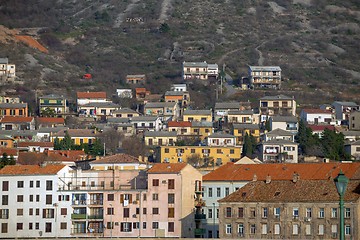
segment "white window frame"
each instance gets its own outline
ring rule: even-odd
[[[225,226],[226,232],[226,234],[229,234],[227,235],[232,234],[232,225],[230,224],[226,224]]]

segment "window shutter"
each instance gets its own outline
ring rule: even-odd
[[[122,204],[124,201],[124,195],[122,193],[120,196],[120,203]]]
[[[129,194],[129,203],[132,203],[132,194]]]
[[[124,230],[124,223],[121,223],[121,232],[125,231]]]
[[[43,218],[46,218],[46,209],[43,209]]]

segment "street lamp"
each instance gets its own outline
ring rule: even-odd
[[[347,185],[349,181],[349,180],[340,169],[340,172],[336,178],[335,177],[334,181],[336,185],[337,191],[340,197],[340,203],[339,201],[340,209],[340,240],[344,240],[345,239],[344,222],[344,198],[346,190]]]

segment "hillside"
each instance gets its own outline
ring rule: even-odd
[[[256,0],[162,0],[128,0],[124,1],[108,0],[91,1],[79,0],[29,0],[25,2],[20,0],[7,1],[1,0],[0,23],[19,34],[32,36],[48,49],[50,53],[45,53],[13,40],[1,41],[13,33],[0,34],[0,56],[5,57],[17,64],[18,83],[2,83],[1,90],[14,89],[26,99],[34,98],[36,88],[37,94],[59,92],[72,96],[76,90],[105,90],[112,93],[116,87],[125,86],[124,77],[128,74],[146,74],[150,82],[146,85],[152,92],[157,93],[167,89],[171,82],[180,82],[181,61],[201,61],[225,63],[227,72],[236,78],[246,75],[248,65],[280,65],[285,79],[281,93],[293,94],[301,104],[320,103],[337,99],[355,101],[359,99],[360,85],[360,50],[359,46],[360,30],[360,4],[358,0],[331,1],[321,0],[276,0],[272,1]],[[251,99],[265,94],[264,90],[259,92],[243,92],[230,98],[234,99]],[[79,80],[85,72],[90,72],[95,77],[90,81]]]

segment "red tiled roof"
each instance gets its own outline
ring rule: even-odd
[[[48,160],[57,161],[68,161],[66,162],[72,161],[76,161],[83,160],[86,155],[84,151],[82,150],[49,150],[45,153],[50,159]]]
[[[310,113],[323,113],[329,114],[333,113],[329,110],[319,109],[303,109],[304,112],[312,114]]]
[[[336,130],[334,126],[332,125],[308,125],[309,129],[310,127],[313,132],[324,131],[326,129],[333,130],[331,131]]]
[[[279,203],[290,202],[339,202],[339,196],[334,182],[331,178],[330,180],[299,180],[295,182],[287,180],[279,181],[270,181],[270,183],[266,183],[265,181],[256,181],[250,182],[232,194],[220,200],[219,202],[275,202]],[[348,183],[345,195],[345,201],[355,201],[359,199],[360,195],[360,187],[359,189],[360,180],[353,180]]]
[[[138,93],[145,93],[146,92],[146,88],[135,88],[135,92]]]
[[[41,147],[54,147],[54,143],[52,142],[18,142],[17,146],[20,147],[38,146]]]
[[[119,154],[103,157],[94,161],[91,162],[91,164],[95,164],[112,163],[139,163],[139,159],[133,156],[126,154],[123,153]]]
[[[85,98],[93,98],[91,99],[98,98],[106,98],[106,92],[77,92],[77,97],[78,99]]]
[[[58,173],[61,169],[65,167],[65,165],[61,165],[59,164],[57,165],[47,165],[43,167],[42,166],[34,165],[8,165],[1,169],[0,171],[0,175],[54,175]]]
[[[17,156],[18,154],[18,153],[17,149],[13,148],[0,148],[0,153],[1,157],[5,152],[7,155],[8,156],[12,156],[10,155],[14,156]]]
[[[168,127],[191,127],[192,125],[192,123],[187,121],[169,121],[168,123]]]
[[[33,121],[34,118],[32,117],[28,117],[12,116],[5,116],[1,118],[0,122],[5,123],[18,123],[29,122]]]
[[[179,173],[181,170],[187,166],[187,163],[158,163],[154,165],[148,170],[148,173]]]
[[[203,176],[203,181],[252,181],[255,174],[258,180],[265,180],[269,174],[273,180],[290,180],[293,178],[293,174],[296,173],[300,175],[300,179],[323,179],[334,178],[337,176],[341,169],[348,178],[355,179],[360,179],[360,163],[297,163],[293,164],[287,163],[265,164],[241,164],[227,163],[214,171]]]
[[[64,124],[65,122],[64,118],[60,118],[48,117],[38,117],[37,120],[39,123],[51,123]]]

